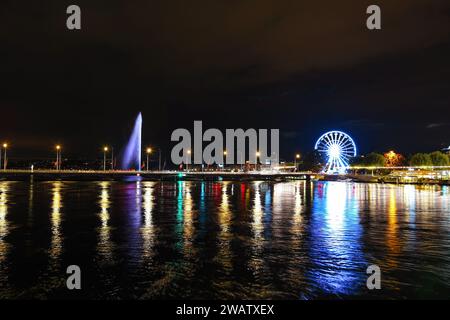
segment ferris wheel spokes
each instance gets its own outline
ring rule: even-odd
[[[327,160],[324,171],[328,173],[343,173],[348,168],[350,159],[356,155],[356,146],[352,138],[347,134],[341,131],[331,131],[324,134],[318,139],[316,143],[315,148],[318,152],[325,156]]]

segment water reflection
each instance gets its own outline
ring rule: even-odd
[[[388,262],[391,267],[396,267],[398,264],[397,256],[401,249],[400,246],[398,236],[397,211],[397,201],[395,191],[392,187],[389,192],[388,221],[387,243],[389,250]]]
[[[184,255],[189,255],[192,251],[194,249],[192,245],[194,233],[194,223],[193,200],[191,192],[191,183],[183,181],[179,181],[177,184],[177,210],[176,219],[177,223],[175,232],[179,240],[176,244],[176,247],[183,252]]]
[[[222,185],[222,192],[221,203],[219,209],[218,215],[218,219],[220,230],[218,237],[219,243],[219,251],[217,257],[218,262],[221,264],[227,274],[232,271],[232,259],[231,246],[232,235],[230,231],[232,213],[230,209],[229,197],[228,192],[229,186],[229,182],[224,182]]]
[[[8,234],[8,223],[7,219],[8,209],[8,198],[9,188],[10,182],[0,181],[0,266],[2,270],[3,261],[5,261],[8,251],[9,247],[5,239]]]
[[[304,202],[304,198],[302,196],[302,190],[306,189],[305,188],[306,181],[300,182],[299,180],[294,186],[295,190],[294,201],[295,201],[294,208],[294,213],[296,216],[300,216],[302,211]]]
[[[183,233],[184,243],[183,250],[185,255],[193,254],[192,249],[193,251],[193,237],[194,233],[193,216],[193,201],[191,193],[191,183],[185,184],[183,190],[184,190],[183,201]]]
[[[154,202],[154,182],[144,182],[143,185],[144,192],[143,193],[143,200],[144,220],[144,224],[141,229],[143,240],[143,258],[148,259],[152,257],[154,253],[153,254],[154,234],[153,214]]]
[[[364,285],[364,273],[366,264],[362,250],[361,237],[362,231],[359,219],[359,204],[356,194],[352,192],[353,187],[358,189],[358,185],[348,184],[337,182],[330,182],[317,185],[317,194],[314,198],[312,209],[311,238],[311,246],[310,253],[314,266],[309,275],[320,290],[328,294],[350,294]]]
[[[51,239],[50,258],[54,261],[58,260],[62,250],[61,222],[62,197],[61,194],[62,182],[58,181],[52,182],[52,192],[51,219],[51,231],[52,235]]]
[[[199,217],[200,227],[203,231],[204,230],[207,217],[206,195],[206,184],[203,180],[203,182],[201,182],[200,190],[200,194],[199,213]]]
[[[183,208],[184,190],[185,182],[181,181],[177,182],[176,192],[177,196],[176,205],[176,217],[175,234],[177,238],[175,242],[175,246],[178,250],[182,250],[183,244],[183,225],[184,219]]]
[[[415,222],[416,204],[416,199],[415,186],[413,185],[405,185],[404,188],[404,203],[409,216],[409,221],[411,224],[411,226],[414,226]]]
[[[252,254],[249,263],[254,272],[258,272],[263,266],[264,262],[262,258],[262,254],[264,243],[264,239],[263,208],[261,202],[261,195],[260,190],[261,182],[253,182],[254,195],[253,199],[252,218],[252,225],[251,223],[253,237],[252,242]]]
[[[34,272],[14,290],[41,297],[57,296],[65,286],[60,267],[73,257],[88,270],[92,291],[81,293],[93,297],[134,298],[145,292],[146,298],[204,298],[281,299],[290,298],[341,297],[374,294],[365,287],[367,265],[378,264],[383,272],[383,290],[379,294],[384,297],[401,297],[424,298],[447,294],[450,290],[450,236],[448,232],[450,195],[448,187],[330,182],[313,183],[304,181],[281,182],[150,182],[146,181],[120,182],[0,182],[0,297],[8,293],[3,283],[16,284],[10,279],[23,279],[24,268],[16,267],[24,264],[25,258],[37,264]],[[27,284],[28,279],[42,287]]]
[[[111,182],[105,181],[100,183],[100,191],[98,203],[100,207],[100,211],[98,215],[101,223],[99,230],[98,252],[101,257],[106,260],[110,260],[112,257],[112,252],[113,246],[111,240],[111,228],[109,224],[110,216],[110,210],[111,202],[110,198]]]
[[[27,224],[28,222],[28,227],[31,227],[33,222],[34,200],[34,185],[35,185],[33,176],[30,179],[29,189],[28,204],[28,219]]]
[[[195,261],[197,257],[197,249],[194,243],[194,234],[195,230],[194,225],[194,220],[196,218],[193,205],[194,205],[191,189],[193,184],[189,182],[179,181],[176,186],[176,213],[175,238],[171,244],[180,255],[180,260],[177,260],[176,269],[177,274],[185,280],[189,281],[193,276],[195,272]],[[172,266],[169,266],[167,277],[173,277]]]
[[[292,218],[291,227],[292,240],[292,244],[295,248],[300,245],[300,238],[302,230],[302,214],[305,209],[305,203],[306,199],[305,194],[305,187],[306,181],[297,181],[294,186],[294,210]]]
[[[253,200],[253,211],[252,209],[253,217],[252,230],[253,232],[254,242],[257,247],[261,247],[262,243],[264,227],[262,221],[263,213],[263,209],[261,203],[261,199],[260,188],[261,182],[254,182],[253,188],[255,193]]]
[[[124,213],[126,214],[126,235],[128,239],[128,253],[130,260],[129,262],[133,264],[133,265],[141,261],[142,255],[142,235],[141,231],[142,215],[142,204],[143,200],[142,195],[142,182],[139,180],[126,186],[126,200]]]

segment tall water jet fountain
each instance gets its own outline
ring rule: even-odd
[[[135,120],[135,124],[132,133],[124,151],[122,163],[122,169],[127,170],[134,169],[138,171],[142,170],[141,169],[141,149],[142,127],[142,115],[140,112]]]

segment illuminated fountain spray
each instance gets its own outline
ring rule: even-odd
[[[140,171],[141,169],[141,148],[142,126],[142,115],[140,112],[135,120],[135,124],[131,135],[123,155],[122,169],[126,170],[133,169]]]

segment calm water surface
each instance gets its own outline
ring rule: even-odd
[[[361,296],[377,298],[450,298],[450,193],[448,187],[428,186],[365,184],[338,182],[313,183],[300,181],[278,183],[264,182],[67,182],[61,181],[39,182],[18,182],[0,181],[0,298],[90,298],[109,299],[128,298],[151,299],[163,298],[278,299],[350,298]],[[65,284],[67,265],[78,264],[82,271],[82,291],[67,291]],[[382,289],[376,292],[366,289],[366,268],[373,263],[379,265],[382,271]]]

